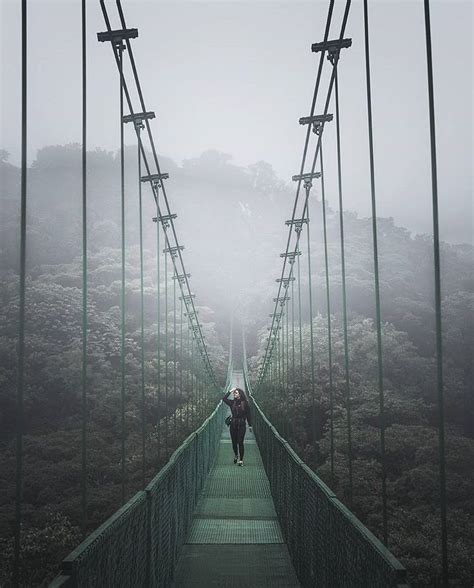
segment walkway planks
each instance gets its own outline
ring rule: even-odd
[[[281,531],[275,511],[268,481],[254,435],[247,429],[245,443],[244,468],[233,464],[233,453],[228,429],[225,425],[215,464],[210,473],[195,511],[192,527],[177,564],[174,584],[175,588],[195,587],[258,588],[295,588],[299,586]],[[238,371],[235,380],[241,385]]]

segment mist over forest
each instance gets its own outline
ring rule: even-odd
[[[24,502],[25,552],[31,563],[23,585],[40,586],[56,575],[60,559],[81,541],[79,487],[82,278],[81,145],[44,146],[28,170],[28,204]],[[264,352],[268,326],[288,232],[284,224],[291,216],[295,187],[279,178],[269,163],[261,161],[244,168],[233,164],[231,155],[211,150],[180,164],[161,156],[161,169],[171,175],[167,187],[191,282],[211,358],[221,383],[225,382],[231,316],[245,328],[251,376],[255,378]],[[412,233],[389,218],[379,218],[379,245],[387,419],[389,546],[407,567],[413,586],[432,586],[439,575],[438,459],[432,236]],[[118,379],[120,327],[120,159],[114,152],[98,150],[88,153],[89,351],[90,531],[103,522],[120,504]],[[446,419],[449,544],[452,586],[470,586],[474,578],[474,414],[472,389],[474,292],[473,253],[472,245],[441,243],[441,260]],[[354,427],[354,512],[379,538],[382,533],[379,492],[378,402],[371,219],[345,212],[346,266],[350,358]],[[0,585],[8,585],[13,557],[16,361],[18,299],[20,170],[0,151],[0,268],[1,272],[0,361]],[[291,386],[286,397],[269,396],[261,404],[277,428],[324,481],[330,484],[326,303],[320,186],[314,186],[310,203],[310,223],[318,421],[316,449],[310,441],[309,322],[307,256],[302,254],[304,381]],[[171,399],[167,412],[156,390],[156,243],[155,206],[149,187],[143,186],[144,205],[147,475],[151,477],[198,422],[200,406],[189,403],[181,386]],[[126,147],[126,299],[128,498],[140,487],[139,439],[139,333],[140,287],[137,146]],[[327,194],[329,255],[334,354],[336,466],[332,488],[343,501],[347,499],[346,432],[343,369],[339,227],[336,194]],[[215,398],[207,400],[205,410],[215,405]],[[167,424],[157,437],[160,420]]]

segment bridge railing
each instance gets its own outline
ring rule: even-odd
[[[62,574],[53,581],[50,587],[116,587],[145,586],[164,587],[170,585],[180,549],[184,542],[190,527],[193,512],[209,471],[213,465],[222,431],[224,414],[223,405],[220,401],[215,410],[204,422],[200,428],[190,435],[172,455],[169,461],[143,491],[139,492],[95,531],[62,562]]]
[[[269,479],[272,495],[279,521],[297,576],[303,587],[326,586],[346,586],[366,588],[399,587],[406,584],[406,570],[391,553],[337,498],[324,482],[301,460],[266,417],[252,394],[247,372],[244,365],[244,377],[253,408],[252,417],[254,431],[267,475]]]

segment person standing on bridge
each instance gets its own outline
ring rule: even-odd
[[[236,462],[239,466],[243,466],[244,450],[244,439],[246,431],[246,420],[251,430],[252,428],[249,403],[243,390],[235,387],[227,392],[223,397],[222,401],[230,407],[232,418],[230,426],[230,432],[234,454],[234,465]],[[231,393],[234,395],[232,401],[228,398]]]

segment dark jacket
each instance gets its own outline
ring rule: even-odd
[[[231,394],[229,390],[222,398],[223,402],[229,406],[231,411],[232,417],[234,419],[242,419],[247,420],[249,426],[252,426],[251,421],[250,408],[247,400],[238,399],[240,400],[231,399],[231,400],[227,397]]]

